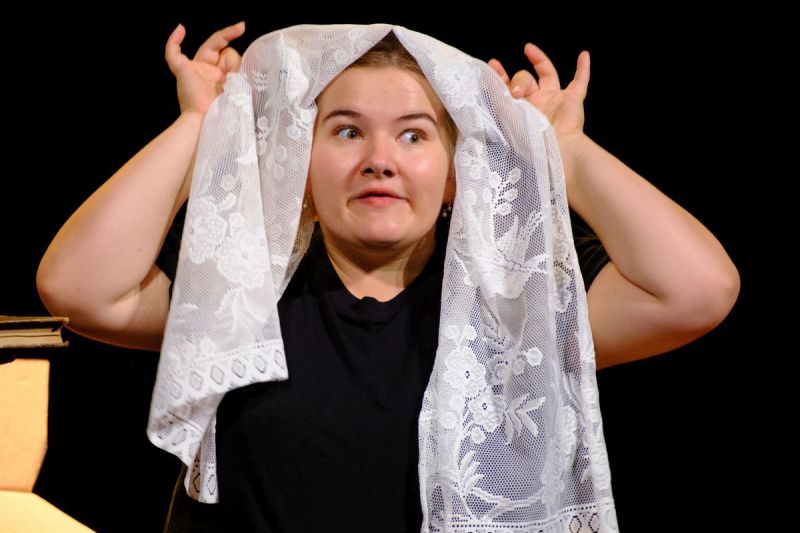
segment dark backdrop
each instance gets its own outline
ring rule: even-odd
[[[757,323],[752,302],[752,267],[742,207],[748,202],[741,183],[759,176],[744,147],[746,106],[750,103],[739,96],[750,58],[739,40],[741,29],[737,21],[670,11],[584,12],[573,8],[547,13],[534,7],[503,13],[462,13],[459,24],[429,15],[339,9],[311,16],[278,14],[271,10],[213,10],[213,14],[179,13],[130,9],[81,14],[78,10],[37,12],[13,21],[6,56],[7,87],[12,91],[4,107],[14,139],[8,161],[1,225],[7,245],[0,288],[0,314],[46,314],[35,289],[36,265],[54,234],[87,197],[142,147],[172,123],[179,113],[174,80],[163,58],[166,39],[179,21],[189,30],[182,49],[191,57],[210,32],[244,19],[247,32],[233,45],[241,54],[256,37],[280,27],[300,23],[351,22],[390,22],[428,33],[483,60],[498,56],[510,71],[529,67],[521,51],[528,39],[542,47],[555,62],[564,86],[573,78],[578,52],[588,48],[592,61],[584,131],[694,215],[716,235],[740,269],[743,293],[729,318],[713,332],[682,349],[597,373],[618,516],[622,532],[684,530],[686,515],[695,515],[693,525],[716,526],[738,523],[736,497],[751,488],[743,421],[753,408],[738,385],[759,378],[758,369],[741,364],[751,356],[749,326]],[[49,449],[35,492],[98,531],[160,531],[179,466],[178,460],[147,442],[145,429],[158,354],[100,344],[65,330],[71,347],[48,354],[52,360]]]

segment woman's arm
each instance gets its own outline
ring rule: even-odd
[[[140,151],[88,198],[60,229],[44,254],[37,272],[37,287],[43,303],[51,313],[70,317],[69,327],[79,333],[97,340],[125,346],[158,349],[167,313],[169,280],[154,264],[165,235],[175,215],[187,198],[191,179],[191,163],[203,118],[200,113],[189,112],[183,114],[168,128]]]
[[[70,317],[69,327],[79,333],[97,340],[127,347],[160,350],[169,306],[169,279],[154,263],[173,219],[188,197],[194,163],[193,159],[205,114],[214,100],[223,90],[227,73],[238,70],[242,57],[228,44],[244,32],[244,24],[240,23],[215,32],[201,45],[192,61],[181,53],[180,45],[186,30],[179,24],[166,43],[165,56],[171,72],[176,76],[181,115],[173,124],[141,150],[81,205],[58,232],[41,261],[37,274],[37,286],[42,301],[51,313]]]
[[[588,291],[589,316],[594,339],[598,369],[666,352],[686,344],[712,330],[728,315],[738,296],[739,288],[738,271],[718,240],[694,217],[619,160],[582,133],[574,137],[559,142],[566,175],[567,194],[570,205],[597,234],[611,260],[599,273]]]
[[[705,334],[721,322],[730,311],[738,296],[740,279],[737,270],[719,242],[699,221],[612,155],[591,140],[583,131],[584,116],[583,103],[587,93],[590,71],[589,52],[579,54],[575,77],[563,91],[555,67],[540,48],[528,42],[523,51],[540,77],[537,81],[529,71],[520,70],[511,79],[499,61],[493,58],[489,63],[507,85],[513,96],[528,101],[548,117],[557,138],[564,166],[568,203],[597,234],[611,260],[598,274],[588,292],[589,317],[593,333],[598,369],[651,356],[677,348]]]

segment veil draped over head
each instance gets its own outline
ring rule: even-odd
[[[487,64],[433,38],[397,25],[299,25],[261,36],[244,52],[239,72],[227,74],[224,90],[207,111],[199,140],[180,253],[148,425],[148,437],[157,446],[178,456],[189,467],[184,487],[195,500],[216,502],[215,412],[225,392],[253,383],[289,378],[276,305],[308,247],[313,224],[302,208],[311,151],[317,96],[344,69],[392,31],[415,59],[459,129],[455,159],[457,187],[445,257],[438,349],[418,420],[420,497],[424,516],[422,531],[521,532],[618,531],[597,390],[594,346],[588,320],[586,295],[572,238],[563,170],[555,134],[546,117],[528,102],[512,98],[504,82]]]

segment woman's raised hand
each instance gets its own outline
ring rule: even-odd
[[[584,122],[583,102],[587,93],[590,70],[589,51],[583,51],[578,57],[576,73],[574,79],[562,90],[557,72],[552,62],[541,49],[529,42],[524,49],[524,53],[533,66],[539,77],[538,83],[531,73],[526,70],[518,71],[511,80],[501,63],[496,59],[491,59],[488,63],[504,81],[515,98],[523,98],[536,107],[547,117],[560,141],[581,133]]]
[[[197,112],[204,116],[212,103],[223,90],[227,72],[237,72],[242,58],[236,50],[228,46],[231,41],[243,34],[245,27],[244,21],[217,31],[210,36],[200,47],[192,60],[182,53],[180,46],[186,34],[185,28],[180,23],[169,37],[166,45],[165,56],[170,70],[177,79],[177,88],[181,114],[189,112]]]

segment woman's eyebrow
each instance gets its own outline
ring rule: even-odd
[[[398,122],[403,121],[407,121],[419,119],[426,119],[433,123],[434,125],[438,127],[438,123],[432,116],[427,113],[423,112],[414,113],[408,114],[402,116],[397,119]]]
[[[322,121],[324,124],[327,120],[340,116],[352,118],[363,118],[362,114],[356,111],[348,109],[336,109],[329,113]],[[423,112],[416,112],[403,115],[394,120],[397,122],[408,121],[420,119],[426,119],[428,120],[438,127],[438,123],[430,114]]]
[[[346,117],[355,118],[359,118],[363,115],[355,111],[346,109],[336,109],[328,114],[322,121],[323,124],[330,119],[341,116]]]

